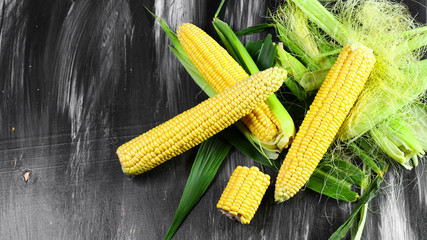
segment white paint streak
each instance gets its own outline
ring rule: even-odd
[[[177,101],[175,101],[176,97],[181,89],[181,81],[179,72],[180,64],[169,48],[170,42],[160,25],[155,19],[154,25],[155,47],[157,59],[156,59],[158,68],[157,73],[158,79],[160,83],[160,90],[162,94],[165,88],[166,89],[167,107],[172,113],[177,113]],[[164,19],[168,23],[170,27],[174,32],[179,25],[185,22],[193,22],[193,14],[200,14],[196,5],[198,1],[194,0],[177,0],[175,1],[159,0],[155,2],[155,14],[159,17]],[[158,112],[160,108],[158,101],[156,108],[156,112]]]
[[[226,22],[228,22],[231,28],[235,31],[239,31],[245,28],[266,22],[266,19],[262,18],[267,15],[266,14],[267,9],[265,1],[252,1],[249,5],[248,2],[243,0],[235,1],[235,6],[231,7],[225,7],[225,13],[224,17]],[[242,38],[243,41],[254,41],[258,40],[255,35],[250,35]],[[234,11],[230,13],[230,9],[233,9]]]
[[[385,195],[384,204],[380,210],[380,216],[379,231],[380,239],[403,239],[407,240],[416,239],[416,236],[409,223],[410,217],[406,211],[406,203],[404,198],[401,194],[401,187],[396,180],[396,176],[390,174],[390,178],[388,182],[391,186],[390,187],[391,191]]]
[[[419,200],[420,204],[424,204],[426,208],[427,206],[427,173],[427,169],[425,169],[426,164],[421,164],[421,165],[415,168],[417,179],[416,185],[418,190]],[[425,160],[426,159],[422,159],[421,161]]]
[[[302,239],[306,239],[307,240],[310,232],[309,229],[310,231],[310,225],[308,222],[305,224],[304,231],[302,234]]]

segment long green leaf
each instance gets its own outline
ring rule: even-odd
[[[351,190],[351,184],[338,178],[331,175],[319,168],[316,168],[306,185],[309,188],[324,195],[340,200],[351,202],[356,201],[359,196],[357,193]]]
[[[236,36],[239,37],[246,35],[250,35],[252,34],[261,32],[266,31],[266,30],[275,26],[274,24],[270,24],[264,23],[265,24],[261,24],[249,27],[242,30],[238,32],[236,32]]]
[[[232,56],[250,75],[259,72],[259,70],[257,66],[245,48],[231,28],[230,28],[228,24],[224,22],[217,18],[214,18],[213,23],[215,29],[222,41],[227,50]]]
[[[354,220],[357,221],[353,223],[350,231],[351,239],[354,240],[359,240],[361,239],[365,224],[367,216],[368,211],[369,203],[364,203],[360,211],[359,216]],[[370,168],[367,164],[363,164],[363,173],[364,173],[366,177],[363,181],[365,185],[361,187],[360,192],[363,195],[365,193],[366,189],[369,185],[371,178],[371,172],[372,172]]]
[[[366,191],[362,196],[356,205],[349,217],[333,234],[329,239],[330,240],[338,240],[344,238],[350,228],[357,217],[359,213],[365,204],[366,204],[371,200],[377,195],[380,188],[380,185],[383,180],[381,177],[378,176],[374,178],[374,179],[370,184],[368,189]]]
[[[216,135],[202,143],[198,151],[185,188],[179,205],[173,221],[164,239],[171,239],[174,234],[184,220],[206,191],[216,174],[219,167],[232,147],[230,144],[219,136]]]
[[[276,51],[277,45],[273,45],[272,38],[271,34],[268,34],[261,47],[259,55],[257,57],[256,64],[258,67],[260,71],[264,70],[268,68],[273,67]]]
[[[252,58],[255,59],[258,57],[260,50],[263,44],[262,40],[260,40],[255,42],[251,41],[248,41],[245,46],[246,49]]]
[[[376,173],[380,176],[383,177],[384,173],[377,164],[375,160],[366,152],[357,146],[354,142],[350,142],[348,145],[349,149],[365,163]]]
[[[147,8],[146,9],[160,24],[162,28],[165,32],[173,44],[176,49],[181,52],[185,52],[183,48],[178,39],[177,35],[173,32],[165,21],[157,16]]]
[[[341,159],[334,155],[326,154],[323,160],[319,163],[318,168],[326,172],[331,173],[328,175],[334,176],[342,181],[344,181],[350,184],[355,184],[358,186],[362,186],[365,175],[359,168],[352,164],[347,161]]]

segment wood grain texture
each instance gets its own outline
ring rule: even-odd
[[[162,239],[172,221],[196,153],[195,148],[142,175],[131,178],[122,173],[115,151],[120,144],[197,104],[207,97],[194,83],[169,50],[167,39],[144,5],[176,27],[181,22],[188,21],[200,26],[214,36],[214,31],[210,23],[219,1],[178,0],[174,1],[124,0],[61,1],[56,0],[0,1],[0,239]],[[226,159],[209,189],[175,235],[174,239],[327,239],[346,218],[351,210],[352,205],[325,198],[309,190],[304,190],[286,203],[278,205],[273,202],[273,188],[270,187],[257,213],[249,226],[243,226],[222,216],[215,206],[232,172],[237,165],[255,165],[252,161],[235,149]],[[424,160],[417,169],[400,176],[389,174],[387,182],[389,186],[375,201],[368,217],[364,236],[368,239],[426,239],[427,201],[427,172]],[[227,3],[224,19],[236,30],[255,24],[264,22],[268,7],[277,7],[277,1],[257,1],[253,4],[242,0],[232,0]],[[426,1],[406,1],[419,22],[426,22]],[[394,186],[401,179],[405,179],[403,188]],[[270,172],[273,180],[277,174]]]

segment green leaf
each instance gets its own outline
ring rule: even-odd
[[[318,168],[324,171],[330,173],[328,174],[337,177],[340,181],[344,181],[350,184],[355,184],[362,187],[365,175],[359,168],[352,164],[347,161],[341,159],[334,155],[326,154],[323,160],[319,163]]]
[[[259,53],[261,48],[263,44],[262,40],[260,40],[255,42],[251,41],[248,41],[245,46],[246,49],[250,55],[252,59],[254,59],[258,58]]]
[[[256,65],[257,65],[260,71],[264,70],[268,68],[273,67],[273,65],[275,57],[277,45],[272,44],[272,38],[271,34],[268,34],[263,44],[262,45],[256,61]]]
[[[232,147],[230,144],[219,136],[214,136],[202,143],[198,151],[189,176],[179,205],[173,221],[164,239],[171,239],[174,234],[187,216],[203,195],[209,186],[216,174],[219,167]]]
[[[351,229],[350,230],[351,239],[354,240],[359,240],[361,239],[365,224],[367,216],[369,204],[365,203],[362,207],[359,214],[358,215],[355,219],[355,221],[352,225]],[[364,186],[361,187],[360,192],[363,195],[366,191],[367,186],[369,186],[371,179],[371,174],[372,172],[370,168],[367,164],[363,163],[362,168],[363,168],[363,172],[366,176],[363,182],[364,182]]]
[[[291,77],[289,75],[288,77],[284,83],[291,92],[297,97],[298,101],[303,102],[305,101],[307,96],[306,93],[301,85]]]
[[[266,30],[275,26],[274,24],[269,24],[263,23],[265,24],[261,24],[249,27],[242,30],[238,32],[236,32],[236,36],[239,37],[246,35],[250,35],[252,34],[261,32],[266,31]]]
[[[326,154],[315,170],[307,183],[307,187],[315,191],[338,200],[341,200],[350,202],[358,200],[359,195],[352,190],[353,185],[361,186],[365,178],[365,175],[358,167],[331,154]]]
[[[268,34],[266,38],[263,43],[261,40],[255,42],[249,41],[247,43],[245,47],[245,48],[251,57],[252,59],[256,59],[256,64],[260,71],[261,71],[274,66],[274,62],[276,54],[277,45],[273,44],[271,34]]]
[[[245,48],[231,28],[230,28],[228,24],[224,22],[217,18],[214,18],[213,23],[215,29],[220,37],[222,42],[232,57],[251,75],[260,71],[257,66]]]
[[[372,182],[370,183],[369,187],[366,191],[362,196],[356,205],[349,217],[333,234],[329,239],[330,240],[338,240],[344,238],[346,234],[350,228],[365,204],[366,204],[371,200],[377,195],[380,188],[380,185],[383,180],[380,176],[376,176]]]
[[[380,170],[380,171],[385,173],[388,168],[389,165],[386,159],[388,157],[377,147],[372,147],[376,145],[373,141],[373,139],[369,139],[369,140],[363,137],[356,139],[356,142],[361,149],[371,156],[373,156],[373,159],[378,166]]]
[[[225,0],[222,0],[214,16],[214,18],[217,18],[225,2]]]
[[[146,7],[146,9],[160,24],[162,28],[165,32],[173,44],[176,49],[181,52],[185,52],[183,48],[178,39],[177,35],[173,32],[165,21],[157,16]]]
[[[322,194],[333,198],[339,200],[347,201],[349,202],[356,201],[359,196],[357,193],[351,190],[351,184],[336,177],[324,171],[320,168],[316,168],[314,172],[307,183],[306,186],[312,190]]]
[[[366,152],[363,150],[353,142],[350,142],[348,145],[349,148],[351,152],[352,152],[357,156],[366,164],[376,173],[380,176],[383,177],[384,173],[377,164],[375,160]]]

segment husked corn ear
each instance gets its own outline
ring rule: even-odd
[[[270,183],[270,176],[259,171],[258,167],[250,167],[252,168],[238,166],[234,171],[230,179],[217,204],[217,208],[221,210],[221,212],[230,218],[238,221],[244,224],[249,224],[259,206],[264,195]]]
[[[343,49],[334,65],[331,69],[318,92],[305,117],[288,152],[279,172],[276,182],[275,189],[275,200],[279,203],[290,198],[300,190],[302,186],[306,183],[321,159],[334,139],[339,129],[356,100],[362,89],[375,63],[375,58],[371,49],[361,45],[347,46]]]
[[[190,59],[205,79],[212,87],[216,92],[220,92],[240,80],[248,77],[248,75],[242,67],[229,55],[227,51],[205,32],[193,24],[186,23],[179,26],[177,32],[178,38],[185,51]],[[271,111],[267,103],[264,100],[259,106],[246,116],[242,118],[242,121],[255,136],[262,141],[267,142],[274,141],[278,138],[281,129],[281,125],[279,121]]]
[[[124,144],[117,149],[117,154],[120,160],[124,172],[131,175],[136,175],[145,172],[199,144],[232,124],[247,114],[259,104],[278,89],[286,78],[286,71],[282,68],[271,68],[240,81],[213,97],[208,99],[191,109],[184,112],[128,142]]]

